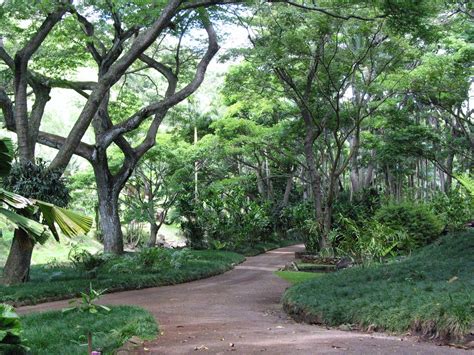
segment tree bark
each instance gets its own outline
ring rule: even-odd
[[[32,254],[34,246],[33,240],[28,236],[26,232],[20,229],[15,229],[14,236],[9,254],[4,268],[3,277],[3,283],[7,285],[22,283],[28,281]]]
[[[159,226],[156,223],[152,222],[150,224],[150,237],[147,245],[148,247],[152,247],[156,246],[157,239],[157,235],[159,230]]]
[[[113,178],[108,169],[107,162],[94,164],[94,171],[96,180],[98,196],[98,206],[100,221],[100,225],[104,248],[104,253],[123,254],[123,235],[119,215],[119,207],[118,198],[120,190],[116,185]]]

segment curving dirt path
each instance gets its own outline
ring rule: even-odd
[[[296,323],[285,315],[279,303],[282,295],[288,284],[273,274],[275,270],[293,259],[294,252],[303,246],[294,246],[275,250],[259,256],[249,258],[242,264],[222,275],[185,284],[110,294],[103,297],[103,304],[130,304],[142,306],[154,314],[159,322],[162,335],[157,340],[145,344],[146,351],[136,353],[169,354],[192,354],[203,352],[210,354],[225,354],[229,353],[248,354],[390,354],[466,354],[471,352],[447,347],[440,347],[429,343],[417,342],[415,338],[407,338],[393,337],[382,334],[368,334],[335,330],[322,327]],[[67,306],[67,301],[55,302],[19,308],[19,313],[61,308]]]

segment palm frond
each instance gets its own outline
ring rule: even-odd
[[[46,226],[40,223],[21,215],[9,210],[0,207],[0,214],[4,215],[8,220],[14,224],[19,228],[25,231],[34,241],[39,243],[44,244],[51,235],[51,233]]]
[[[59,234],[58,234],[54,224],[56,223],[64,234],[70,237],[82,235],[88,233],[92,226],[93,220],[89,217],[80,214],[64,208],[58,207],[52,204],[37,200],[35,202],[43,216],[44,221],[48,226],[52,232],[56,240],[59,240]]]
[[[474,177],[467,175],[469,174],[466,174],[462,175],[457,175],[455,176],[456,178],[460,183],[462,185],[467,189],[470,194],[474,197]]]
[[[5,189],[0,188],[0,202],[2,202],[15,209],[23,209],[34,205],[34,202],[31,200],[18,194],[9,191],[3,190]]]

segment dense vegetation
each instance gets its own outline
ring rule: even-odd
[[[459,340],[470,333],[474,316],[473,303],[474,287],[472,272],[474,265],[474,231],[446,236],[407,257],[395,259],[387,263],[356,267],[333,274],[328,274],[305,283],[289,288],[284,297],[284,305],[287,311],[295,317],[309,322],[334,326],[343,324],[352,326],[356,329],[387,331],[391,332],[420,334],[428,338],[435,338],[453,341]]]
[[[418,329],[430,334],[461,336],[472,320],[467,302],[458,286],[472,283],[472,276],[461,274],[473,261],[464,255],[455,261],[453,252],[471,248],[467,236],[458,244],[444,234],[462,233],[474,219],[474,129],[472,101],[474,59],[472,5],[467,1],[418,0],[381,1],[355,0],[296,1],[140,0],[46,0],[30,1],[6,0],[0,2],[0,228],[0,245],[2,270],[0,302],[27,303],[74,296],[92,284],[109,291],[154,286],[192,280],[226,270],[244,258],[234,252],[251,255],[302,240],[308,252],[324,258],[345,258],[364,267],[304,283],[288,292],[288,299],[306,299],[318,313],[320,307],[330,309],[323,321],[332,324],[345,321],[392,330]],[[420,281],[420,295],[439,300],[442,310],[415,299],[404,308],[389,307]],[[329,287],[310,297],[306,292],[317,285],[346,282],[368,303],[345,302],[345,292]],[[372,318],[379,298],[388,297],[383,322]],[[54,260],[29,268],[37,250],[39,262],[48,247]],[[381,283],[375,288],[353,283],[348,276]],[[453,273],[458,279],[441,287],[441,278]],[[441,270],[427,270],[434,257],[441,263]],[[307,276],[283,274],[293,280]],[[161,248],[173,244],[177,251]],[[383,264],[397,257],[402,261]],[[398,291],[391,292],[394,281]]]

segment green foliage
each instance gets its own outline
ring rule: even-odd
[[[13,192],[26,197],[54,204],[60,207],[67,207],[69,200],[69,191],[66,184],[66,180],[61,175],[62,172],[48,169],[46,162],[42,160],[38,160],[36,164],[30,163],[21,164],[19,163],[13,164],[10,174],[4,179],[3,183],[5,188]]]
[[[281,213],[281,219],[285,221],[285,224],[288,228],[287,233],[290,238],[303,240],[307,251],[311,253],[319,251],[319,242],[321,234],[320,227],[314,217],[314,212],[312,203],[308,201],[294,204],[285,208]]]
[[[81,312],[87,312],[93,314],[97,313],[101,310],[106,312],[110,312],[110,308],[103,305],[100,305],[96,303],[107,290],[103,290],[99,291],[93,289],[91,283],[89,289],[88,293],[82,292],[80,294],[80,300],[72,300],[68,303],[74,306],[63,309],[63,313],[69,312],[75,310]]]
[[[347,255],[361,262],[381,261],[386,258],[402,252],[405,253],[411,252],[416,246],[414,241],[405,230],[397,230],[390,227],[375,220],[368,220],[362,219],[354,220],[338,215],[336,226],[331,232],[330,238],[334,245],[338,254]]]
[[[457,178],[467,191],[474,197],[474,178],[466,174],[465,175],[461,175],[457,176]]]
[[[474,200],[465,194],[458,188],[456,188],[448,192],[447,194],[441,193],[436,194],[429,203],[429,205],[434,214],[441,220],[447,231],[457,231],[465,229],[466,223],[471,221],[471,220],[474,215]]]
[[[105,267],[112,272],[128,273],[162,271],[179,269],[184,264],[188,263],[193,260],[193,254],[187,249],[172,250],[163,248],[153,247],[155,248],[144,248],[138,252],[127,255],[122,258],[114,260],[110,260]]]
[[[3,354],[10,355],[18,354],[18,355],[27,353],[28,348],[23,345],[21,338],[22,330],[22,326],[20,321],[20,317],[16,314],[14,308],[8,304],[4,304],[0,303],[0,353]]]
[[[420,334],[430,338],[441,338],[447,340],[459,340],[468,335],[474,320],[472,271],[474,267],[474,231],[445,236],[437,242],[423,248],[408,257],[393,260],[389,263],[355,267],[326,275],[290,288],[284,295],[284,306],[287,311],[303,320],[334,326],[342,324],[352,324],[359,328],[401,333],[410,331],[414,334]]]
[[[8,175],[9,174],[11,170],[13,151],[13,144],[10,138],[1,138],[0,141],[0,177],[4,177]]]
[[[202,240],[197,241],[207,246],[214,241],[218,241],[226,243],[228,249],[235,250],[245,246],[253,246],[270,234],[270,224],[269,209],[263,201],[255,201],[248,198],[243,189],[235,185],[231,181],[231,187],[224,182],[223,185],[219,185],[212,187],[200,195],[199,201],[194,206],[195,210],[196,220],[198,227],[202,232]]]
[[[133,248],[140,247],[144,245],[149,235],[143,228],[143,224],[132,221],[126,224],[124,229],[123,238],[125,244]]]
[[[86,312],[69,312],[53,311],[30,314],[22,317],[24,328],[24,335],[34,354],[42,355],[53,354],[84,355],[87,351],[87,336],[88,330],[94,334],[93,349],[106,354],[112,353],[133,337],[138,337],[145,340],[151,340],[156,338],[158,334],[157,324],[152,314],[142,308],[133,306],[113,306],[110,312],[100,312],[93,314]]]
[[[104,257],[101,253],[93,254],[88,251],[89,250],[82,249],[77,245],[72,247],[68,255],[68,259],[72,264],[76,268],[80,270],[94,274],[102,264],[106,261]]]
[[[406,232],[416,246],[422,246],[431,242],[440,235],[444,227],[442,223],[430,210],[428,206],[409,202],[404,202],[402,203],[391,203],[380,208],[375,215],[375,219],[379,222],[395,230]]]

